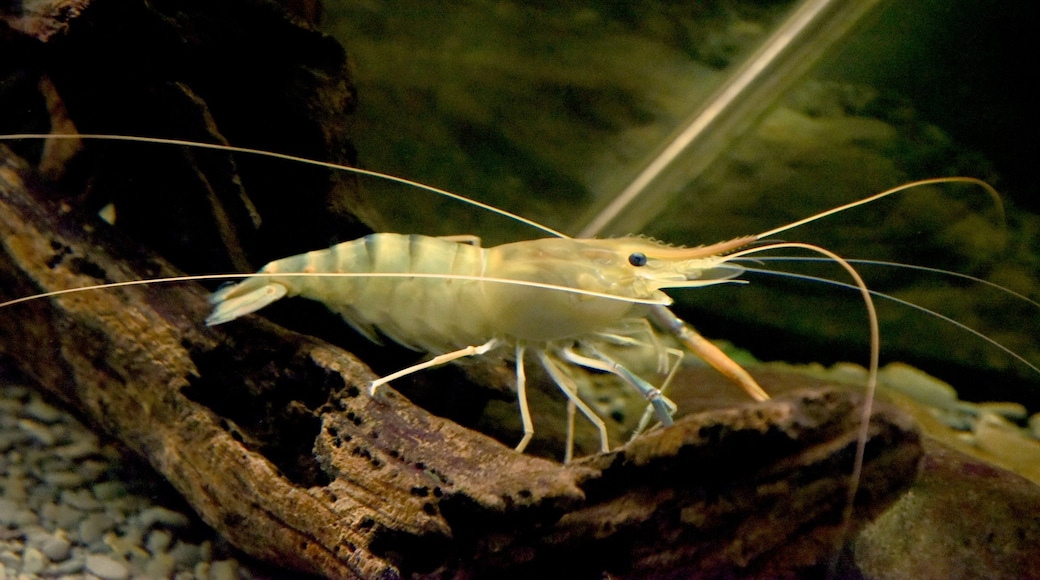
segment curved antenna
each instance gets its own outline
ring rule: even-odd
[[[294,155],[224,144],[216,144],[176,139],[150,137],[92,134],[61,134],[21,133],[23,134],[0,135],[0,140],[43,139],[60,139],[64,140],[83,139],[146,143],[189,147],[255,155],[294,162],[378,178],[431,192],[519,222],[555,237],[570,238],[566,234],[513,213],[458,194],[418,182],[380,172],[306,158]]]
[[[990,185],[983,180],[971,177],[944,177],[920,180],[903,184],[859,200],[842,205],[758,234],[754,237],[758,240],[790,230],[840,212],[860,206],[909,189],[927,185],[949,183],[970,183],[981,187],[989,194],[998,210],[1002,222],[1006,221],[1003,205],[998,192]]]
[[[856,269],[843,258],[827,249],[810,244],[797,242],[780,242],[735,252],[732,256],[737,258],[773,249],[795,248],[807,250],[821,254],[839,264],[855,280],[855,286],[860,292],[867,310],[870,336],[870,355],[865,398],[857,438],[855,456],[848,494],[842,517],[842,532],[838,537],[845,537],[845,532],[850,523],[856,494],[857,494],[865,456],[865,448],[869,433],[869,426],[876,389],[880,355],[880,332],[878,319],[871,292]]]
[[[879,260],[861,259],[846,259],[850,264],[899,268],[927,272],[966,280],[992,288],[1040,309],[1040,303],[1014,290],[982,278],[949,270],[924,266]],[[784,256],[756,256],[752,261],[763,263],[768,262],[830,262],[828,258],[812,257]],[[749,268],[743,268],[747,271],[753,271],[759,273],[774,272],[780,274],[780,271],[764,270],[753,270]]]
[[[1040,375],[1040,368],[1030,362],[1022,356],[976,329],[941,313],[912,302],[876,290],[868,290],[872,296],[878,297],[932,316],[970,334],[1010,356]],[[845,289],[858,290],[857,286],[836,280],[804,274],[758,268],[746,267],[746,271],[751,273],[774,276],[825,284]],[[809,258],[810,261],[826,261],[819,258]],[[850,263],[860,263],[860,260],[846,260]],[[1026,298],[1026,300],[1038,306],[1040,305]],[[993,285],[998,288],[1004,289],[998,285]]]

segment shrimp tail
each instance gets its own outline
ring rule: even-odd
[[[288,289],[285,285],[262,278],[251,278],[241,283],[220,289],[212,294],[209,299],[210,303],[214,305],[214,309],[205,321],[207,326],[214,326],[225,323],[263,308],[287,295]]]

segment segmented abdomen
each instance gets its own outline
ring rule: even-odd
[[[301,277],[273,278],[288,288],[288,295],[297,295],[322,302],[367,336],[375,340],[374,328],[402,345],[428,352],[445,352],[489,340],[493,333],[479,305],[480,282],[467,280],[418,277],[414,278],[367,276],[355,277]],[[482,272],[484,251],[479,247],[444,239],[417,235],[373,234],[363,238],[272,262],[262,269],[262,273],[309,272],[392,273],[418,273],[479,276]]]

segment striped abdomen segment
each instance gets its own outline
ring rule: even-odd
[[[444,239],[417,235],[373,234],[357,240],[271,262],[259,273],[316,272],[341,272],[361,274],[355,277],[320,276],[286,277],[274,276],[269,280],[285,285],[289,295],[297,295],[319,301],[342,316],[359,331],[374,339],[376,329],[403,345],[428,352],[446,352],[472,344],[481,344],[491,338],[489,326],[480,306],[480,281],[419,277],[379,277],[383,273],[415,273],[480,276],[485,252],[479,247]]]

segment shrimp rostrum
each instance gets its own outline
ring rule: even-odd
[[[743,370],[667,310],[671,300],[661,289],[697,287],[730,281],[743,270],[728,262],[728,255],[756,239],[749,237],[697,248],[676,248],[646,238],[592,239],[547,238],[483,248],[475,238],[445,238],[383,233],[271,262],[252,277],[217,291],[210,298],[215,307],[206,324],[223,324],[289,295],[320,301],[373,341],[381,334],[405,346],[436,355],[431,359],[372,382],[372,394],[380,385],[425,368],[501,349],[513,351],[518,398],[524,433],[516,449],[522,452],[535,433],[526,398],[524,359],[528,352],[539,361],[569,401],[598,428],[602,451],[609,449],[605,424],[580,396],[580,388],[564,367],[571,365],[613,374],[647,400],[658,423],[668,426],[676,407],[660,390],[603,352],[602,344],[653,344],[663,367],[670,358],[651,325],[674,333],[711,364],[741,384],[759,401],[768,397]]]

